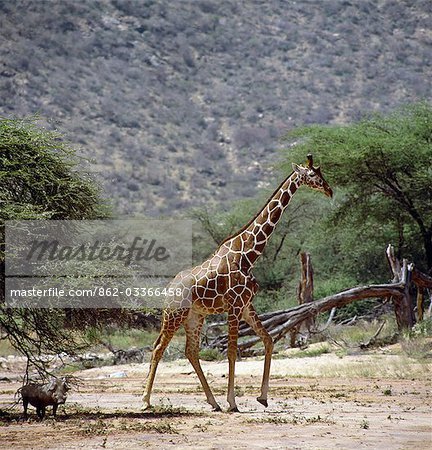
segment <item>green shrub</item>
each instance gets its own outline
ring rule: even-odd
[[[432,318],[428,318],[424,320],[415,324],[412,329],[406,332],[405,337],[409,339],[412,339],[426,337],[431,337],[432,335]]]
[[[200,351],[199,355],[200,359],[204,360],[205,361],[218,361],[224,359],[224,357],[220,352],[218,349],[210,348],[205,348]]]

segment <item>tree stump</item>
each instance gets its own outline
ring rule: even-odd
[[[301,273],[300,281],[298,286],[297,295],[298,304],[300,305],[312,302],[313,300],[313,271],[310,254],[302,251],[299,256],[300,257]],[[294,327],[290,334],[290,346],[293,347],[297,346],[297,338],[299,334],[304,335],[306,340],[310,333],[315,327],[315,317],[311,316],[304,320],[298,327]]]

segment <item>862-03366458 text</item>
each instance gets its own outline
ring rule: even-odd
[[[74,289],[62,289],[57,287],[53,287],[45,289],[34,288],[28,289],[10,289],[9,293],[11,297],[85,297],[108,296],[145,297],[156,297],[181,295],[181,289],[153,287],[128,287],[124,288],[96,286],[92,288]]]

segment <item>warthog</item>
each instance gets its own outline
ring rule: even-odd
[[[60,379],[54,379],[46,384],[30,383],[24,386],[18,391],[21,395],[24,409],[24,416],[27,417],[27,411],[28,403],[36,408],[37,414],[42,420],[45,415],[46,407],[52,405],[53,409],[53,416],[56,416],[57,409],[59,404],[64,404],[66,400],[69,387],[66,378],[62,378]]]

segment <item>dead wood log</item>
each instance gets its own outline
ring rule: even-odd
[[[366,342],[360,344],[360,348],[362,349],[366,349],[374,345],[376,342],[378,336],[382,330],[386,322],[385,319],[378,328],[374,335]]]
[[[389,245],[386,251],[386,255],[393,275],[393,282],[400,282],[404,287],[402,294],[397,296],[392,296],[397,324],[399,330],[406,328],[411,329],[415,322],[413,303],[413,301],[410,290],[410,287],[412,279],[412,275],[414,268],[413,264],[408,264],[407,260],[403,259],[401,267],[400,261],[396,258],[393,245]]]
[[[423,273],[417,269],[415,267],[412,274],[412,279],[413,283],[417,286],[417,317],[418,321],[422,321],[424,319],[425,301],[425,297],[426,291],[432,292],[432,277]],[[432,308],[432,294],[431,296],[429,310]],[[430,317],[430,311],[426,314]]]
[[[431,289],[432,287],[432,277],[420,271],[414,267],[414,269],[412,275],[412,281],[418,286],[424,288]]]
[[[299,256],[300,256],[301,275],[297,293],[297,299],[299,305],[311,302],[313,301],[313,272],[310,254],[302,251]],[[298,334],[303,334],[307,336],[315,326],[315,322],[314,317],[310,317],[300,323],[298,327],[294,327],[290,332],[290,337],[291,347],[296,347],[297,339]]]
[[[313,333],[316,334],[322,333],[329,327],[332,322],[337,309],[336,307],[333,307],[330,312],[328,319],[325,325],[320,329],[313,330]]]
[[[305,252],[300,252],[301,278],[299,283],[298,292],[298,303],[303,304],[308,303],[313,301],[313,271],[312,267],[310,254]]]
[[[262,322],[276,342],[286,335],[293,327],[297,326],[303,321],[309,318],[315,318],[318,314],[332,309],[341,307],[358,300],[369,298],[380,298],[392,296],[397,297],[403,295],[405,286],[401,283],[393,283],[389,284],[372,285],[356,287],[324,298],[316,301],[304,304],[285,310],[280,311],[275,315]],[[228,340],[228,336],[225,334],[214,339],[209,342],[209,347],[213,348],[217,348],[222,351],[226,351]],[[252,338],[239,342],[238,348],[241,352],[253,346],[260,341],[260,337],[254,336]],[[249,336],[254,334],[252,330],[248,327],[244,327],[239,333],[239,337]]]
[[[399,330],[412,327],[415,321],[413,303],[410,287],[414,283],[418,287],[432,289],[432,277],[424,274],[416,269],[404,259],[401,263],[395,255],[394,248],[390,245],[387,249],[386,253],[393,276],[392,282],[387,284],[380,284],[363,286],[352,288],[316,301],[307,301],[293,308],[289,309],[266,313],[259,316],[263,324],[274,339],[274,341],[278,341],[288,333],[298,329],[303,322],[309,320],[314,320],[317,314],[347,305],[352,302],[368,298],[377,298],[392,299]],[[301,257],[302,265],[302,279],[300,283],[302,287],[299,291],[299,299],[313,299],[313,283],[311,267],[307,268],[310,258]],[[209,347],[226,351],[228,340],[227,333],[208,340]],[[256,336],[239,342],[238,347],[240,352],[250,348],[261,340]],[[242,323],[239,330],[239,338],[255,335],[247,323]],[[225,325],[221,323],[215,326]]]
[[[416,304],[417,306],[417,316],[419,321],[422,321],[424,316],[424,288],[420,287],[418,287]]]
[[[402,280],[405,284],[406,288],[403,296],[399,298],[393,299],[397,321],[399,328],[411,328],[415,323],[413,294],[412,283],[417,291],[417,297],[416,301],[417,307],[417,320],[420,321],[424,319],[424,295],[426,290],[432,290],[432,277],[420,271],[412,264],[405,266],[407,261],[403,260],[402,266],[395,256],[393,247],[389,244],[386,253],[395,280]],[[432,306],[432,297],[431,304]]]

